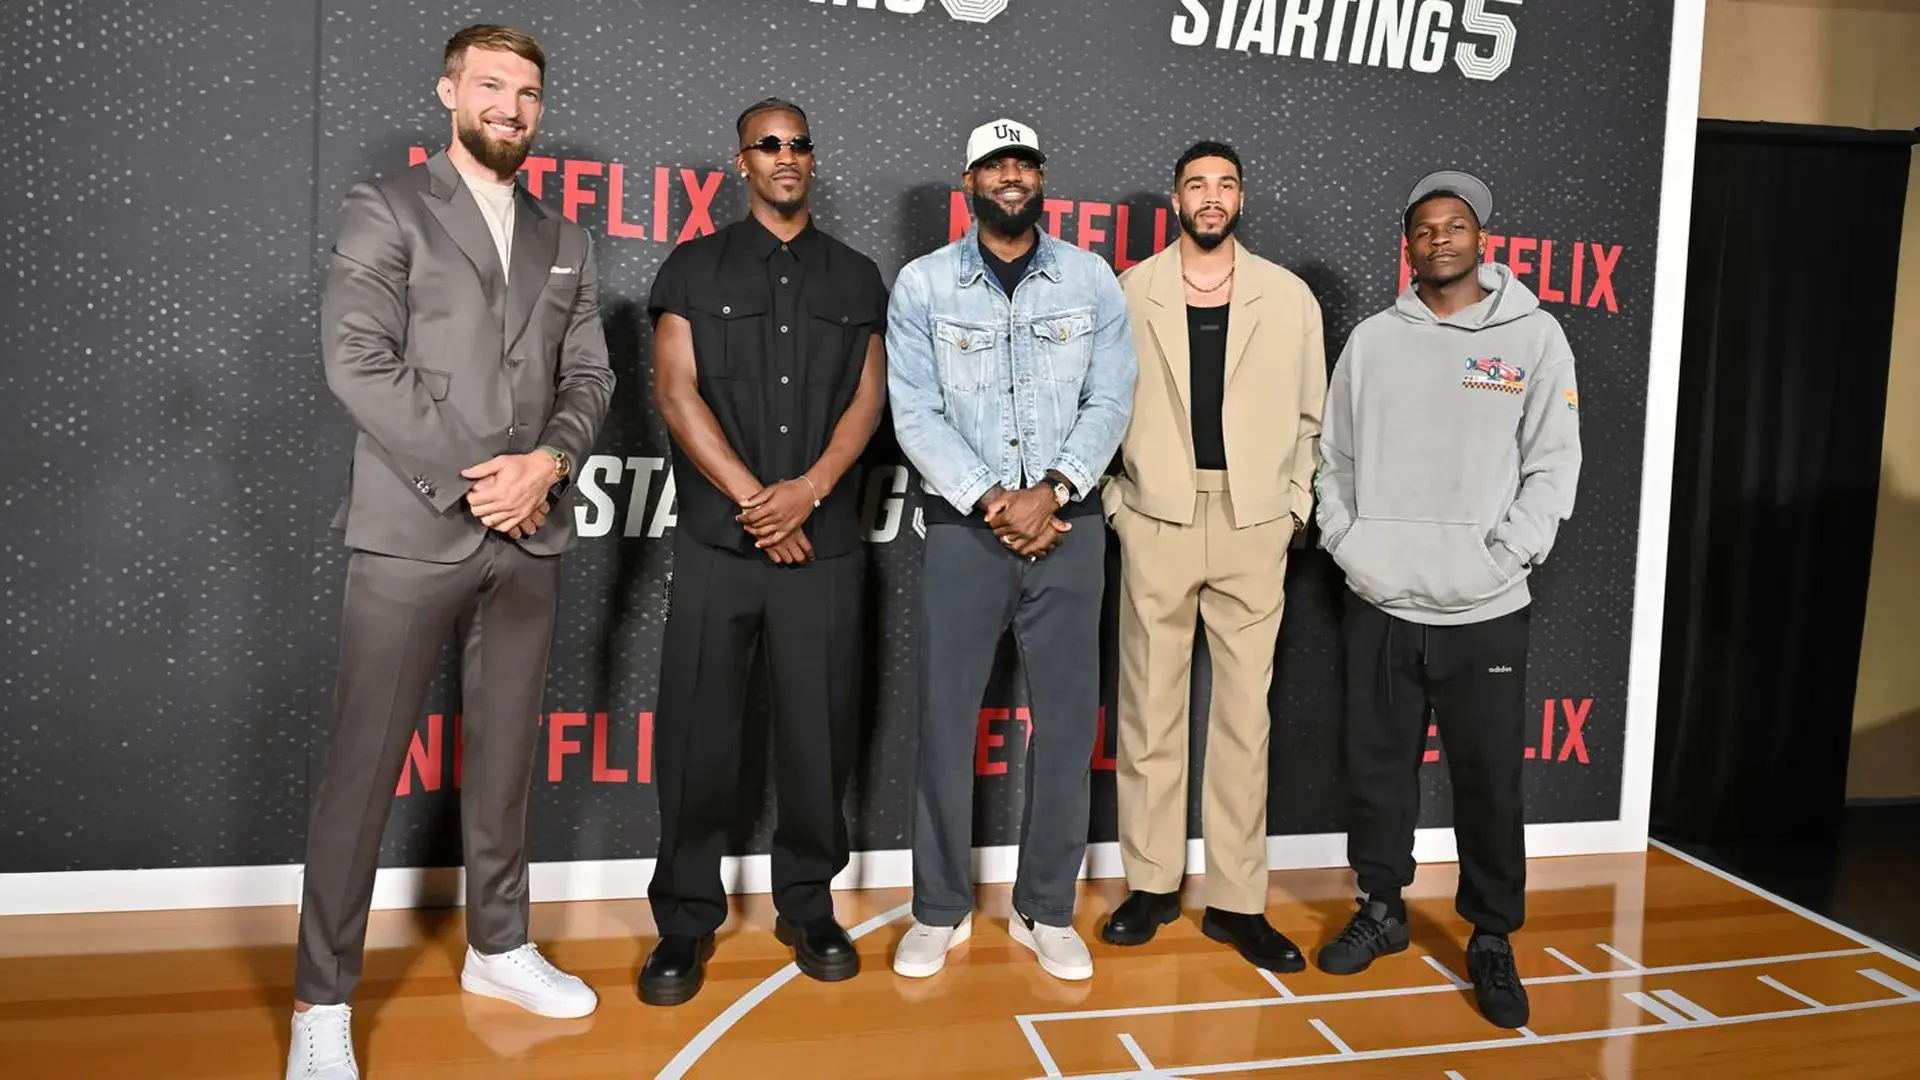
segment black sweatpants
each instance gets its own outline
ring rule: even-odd
[[[771,860],[773,896],[777,911],[798,923],[832,915],[830,880],[847,865],[849,842],[842,804],[855,757],[861,645],[859,641],[865,558],[863,551],[789,567],[708,547],[679,532],[675,538],[671,610],[665,627],[654,739],[662,838],[648,895],[660,934],[699,936],[718,930],[729,910],[720,868],[727,834],[742,805],[759,805],[760,792],[737,792],[747,691],[756,646],[766,649],[772,697],[772,768],[777,808]]]
[[[1454,825],[1461,867],[1456,910],[1479,929],[1508,934],[1523,925],[1526,870],[1521,779],[1527,710],[1525,685],[1530,609],[1473,624],[1429,626],[1392,617],[1348,592],[1343,629],[1346,695],[1344,748],[1348,796],[1349,859],[1364,893],[1395,892],[1413,883],[1413,850],[1420,800],[1419,776],[1430,714],[1437,726],[1454,796]]]

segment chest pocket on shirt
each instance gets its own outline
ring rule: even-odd
[[[763,351],[766,307],[763,298],[705,295],[688,299],[695,316],[691,319],[698,373],[711,378],[747,378],[753,376],[752,359]]]
[[[867,343],[875,328],[876,316],[872,302],[829,294],[805,300],[807,361],[804,367],[804,380],[811,384],[831,384],[849,380],[849,385],[856,384],[866,353]]]
[[[978,391],[995,384],[996,364],[994,348],[999,331],[936,320],[934,326],[940,378],[944,387],[958,391]]]
[[[1079,384],[1083,379],[1091,361],[1093,320],[1091,312],[1073,312],[1033,319],[1031,326],[1036,340],[1036,370],[1040,378],[1052,382]]]

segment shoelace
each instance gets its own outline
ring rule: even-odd
[[[1336,938],[1334,943],[1349,946],[1371,945],[1386,933],[1386,926],[1373,918],[1363,910],[1354,915]]]
[[[558,986],[557,971],[540,953],[536,944],[529,943],[513,954],[515,964],[528,971],[548,986]]]
[[[1510,950],[1494,947],[1481,949],[1479,968],[1483,979],[1491,989],[1507,993],[1518,993],[1522,986]]]

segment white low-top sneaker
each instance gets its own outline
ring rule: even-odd
[[[1061,980],[1076,981],[1089,979],[1093,973],[1093,962],[1088,948],[1072,926],[1056,927],[1037,923],[1016,911],[1010,921],[1010,935],[1013,941],[1033,951],[1045,971]]]
[[[929,926],[916,920],[897,946],[893,961],[893,969],[897,975],[912,978],[929,978],[943,969],[948,952],[966,942],[970,938],[971,920],[970,914],[954,927]]]
[[[461,977],[462,988],[469,992],[508,1001],[540,1016],[571,1019],[587,1016],[596,1009],[598,1000],[596,993],[577,977],[559,970],[542,956],[535,944],[529,943],[506,953],[484,956],[469,946]]]
[[[287,1080],[360,1080],[351,1039],[351,1006],[344,1004],[314,1006],[304,1013],[296,1012],[292,1019],[292,1036],[286,1073]]]

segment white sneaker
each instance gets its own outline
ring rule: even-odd
[[[351,1007],[344,1004],[314,1006],[304,1013],[296,1012],[292,1019],[292,1036],[285,1080],[360,1080],[351,1039]]]
[[[916,920],[898,945],[893,961],[893,969],[896,974],[910,978],[928,978],[943,970],[947,953],[969,940],[971,930],[971,916],[967,915],[956,927],[929,926]]]
[[[1043,969],[1057,978],[1070,981],[1087,980],[1093,975],[1093,962],[1088,948],[1072,926],[1056,927],[1037,923],[1016,911],[1010,921],[1010,935],[1013,941],[1030,949],[1036,954]]]
[[[597,1007],[597,994],[579,978],[561,971],[544,958],[533,943],[528,943],[504,954],[484,955],[469,947],[461,976],[461,987],[469,992],[510,1002],[538,1015],[553,1018],[579,1018],[591,1014]]]

